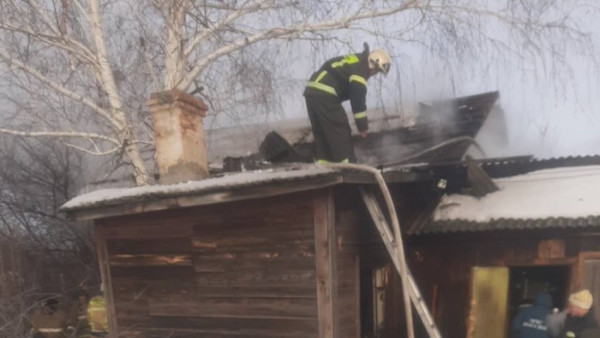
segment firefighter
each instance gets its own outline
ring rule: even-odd
[[[101,290],[100,294],[92,298],[89,302],[87,309],[87,317],[90,329],[90,333],[92,337],[107,337],[108,333],[108,328],[107,315],[105,301],[103,294],[103,289],[101,285]]]
[[[58,308],[58,300],[51,298],[43,301],[40,306],[33,311],[29,318],[32,324],[31,333],[32,337],[57,338],[62,338],[67,336],[67,317],[65,312]]]
[[[88,338],[91,336],[87,316],[89,297],[88,293],[83,290],[79,290],[75,296],[76,296],[71,306],[69,315],[71,324],[75,329],[75,336],[78,338]]]
[[[368,127],[366,107],[367,79],[378,73],[388,74],[391,62],[388,53],[381,49],[376,49],[370,52],[366,43],[364,52],[336,57],[329,60],[317,71],[311,76],[304,92],[307,108],[316,146],[316,157],[317,163],[335,162],[340,163],[356,162],[351,136],[351,127],[341,102],[350,100],[353,115],[360,137],[366,138]]]

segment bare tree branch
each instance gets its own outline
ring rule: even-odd
[[[305,23],[289,27],[278,27],[269,29],[247,37],[241,38],[229,44],[217,49],[205,56],[195,64],[191,71],[178,83],[177,87],[183,90],[188,90],[196,77],[212,62],[222,56],[243,48],[250,45],[264,40],[283,37],[299,37],[302,33],[313,32],[319,32],[344,28],[348,28],[351,23],[366,19],[370,19],[387,16],[413,8],[420,0],[410,0],[404,2],[400,5],[386,9],[364,11],[356,15],[348,16],[338,19],[313,23]]]
[[[12,25],[6,22],[0,22],[0,28],[20,33],[26,34],[29,38],[36,39],[55,47],[77,55],[82,59],[90,63],[94,62],[93,56],[89,50],[84,46],[69,39],[64,36],[54,36],[32,30],[31,27],[25,28]]]
[[[2,128],[0,128],[0,133],[16,135],[30,137],[73,137],[80,138],[97,139],[107,141],[116,145],[121,146],[121,143],[117,140],[103,135],[91,133],[77,132],[60,131],[42,132],[31,132],[19,131]]]
[[[10,66],[20,69],[55,91],[85,105],[102,116],[116,128],[120,128],[122,124],[111,116],[111,113],[102,108],[92,101],[66,88],[43,75],[36,70],[28,66],[20,61],[13,58],[8,54],[0,50],[0,60],[4,60]]]
[[[231,12],[222,20],[216,24],[205,30],[201,34],[197,34],[185,49],[184,54],[185,57],[189,58],[191,53],[197,48],[200,43],[213,34],[234,21],[243,16],[260,10],[264,11],[283,7],[281,5],[277,5],[275,1],[269,0],[264,0],[250,6],[244,7],[243,6]]]

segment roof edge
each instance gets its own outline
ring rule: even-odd
[[[320,175],[299,180],[279,181],[273,181],[257,186],[224,187],[221,189],[203,192],[191,193],[186,195],[157,197],[139,201],[120,202],[78,207],[62,207],[61,210],[66,213],[68,218],[80,221],[128,215],[179,208],[199,206],[238,201],[257,198],[263,198],[324,188],[343,183],[343,178],[340,174],[333,172],[327,175]]]

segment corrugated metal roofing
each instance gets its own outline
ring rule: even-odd
[[[489,231],[506,230],[564,229],[578,230],[600,228],[600,215],[590,215],[583,217],[570,218],[566,217],[554,217],[533,219],[507,218],[493,219],[487,222],[479,222],[461,219],[435,221],[432,217],[433,207],[429,210],[423,211],[418,220],[413,223],[407,231],[409,235],[443,234]],[[484,159],[478,161],[488,174],[494,178],[504,178],[540,170],[557,168],[587,166],[600,164],[600,155],[589,155],[587,156],[573,156],[542,159],[537,159],[530,157],[524,157],[489,159]],[[432,165],[425,165],[418,168],[422,170],[425,166],[439,173],[443,172],[447,173],[451,171],[465,170],[467,164],[463,161],[451,163]],[[455,178],[460,176],[455,173]]]
[[[570,167],[594,165],[600,165],[600,155],[588,155],[584,156],[577,156],[557,157],[541,159],[530,156],[520,156],[500,158],[482,159],[474,159],[486,172],[490,177],[495,178],[507,177],[522,174],[533,171],[569,166]],[[428,168],[435,171],[444,170],[466,169],[467,165],[467,161],[461,159],[460,161],[429,163],[416,163],[409,166],[404,165],[386,168],[386,171],[401,170],[407,170],[407,168],[420,169]]]
[[[465,220],[437,221],[429,220],[420,224],[416,224],[407,232],[410,235],[444,234],[488,231],[509,230],[525,230],[548,229],[579,229],[600,228],[600,216],[587,216],[589,217],[571,218],[557,218],[535,219],[495,219],[484,223]]]

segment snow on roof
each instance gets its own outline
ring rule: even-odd
[[[579,167],[566,167],[536,171],[512,177],[494,180],[500,189],[481,198],[465,195],[456,194],[444,196],[434,212],[434,221],[464,220],[479,222],[488,222],[495,219],[540,219],[561,217],[568,218],[575,218],[600,215],[600,166],[581,166]]]
[[[77,196],[66,203],[61,207],[61,211],[72,211],[127,202],[157,199],[188,195],[199,194],[225,189],[246,187],[261,184],[288,181],[311,178],[336,173],[334,170],[316,166],[305,166],[300,169],[292,170],[288,169],[273,169],[231,174],[220,177],[169,185],[159,185],[130,188],[110,189],[104,189]]]

